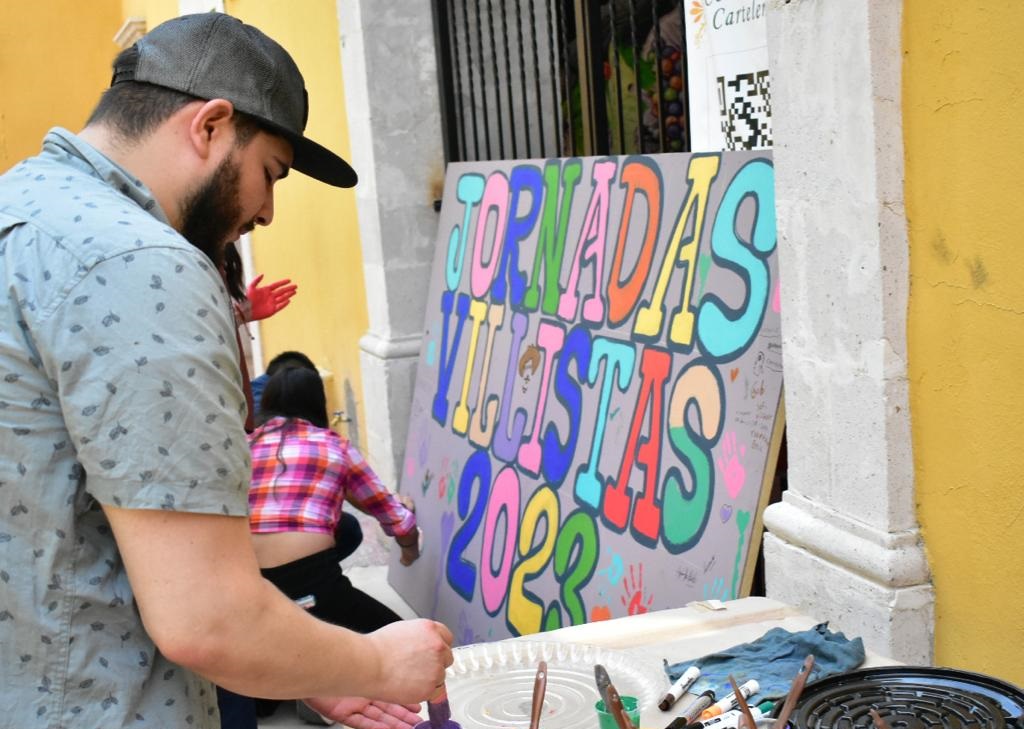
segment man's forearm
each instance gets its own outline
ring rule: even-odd
[[[250,695],[287,698],[320,695],[357,695],[401,703],[424,701],[443,680],[445,667],[451,663],[451,634],[443,625],[427,620],[403,621],[366,636],[314,619],[260,576],[245,518],[163,511],[122,509],[104,506],[119,546],[145,627],[159,649],[170,659],[230,689]]]
[[[283,699],[325,695],[369,696],[390,700],[395,697],[380,695],[384,684],[378,677],[380,666],[375,643],[366,636],[318,620],[296,605],[267,581],[257,577],[257,584],[235,591],[235,597],[226,596],[210,620],[199,620],[195,632],[166,654],[169,659],[202,675],[219,685],[245,695]]]

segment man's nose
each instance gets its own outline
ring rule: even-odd
[[[272,222],[274,214],[274,206],[273,193],[271,192],[268,196],[263,206],[258,212],[255,218],[256,225],[268,226]]]

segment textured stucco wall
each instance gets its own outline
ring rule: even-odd
[[[903,200],[903,158],[899,96],[901,79],[900,4],[869,0],[784,2],[773,0],[767,16],[769,54],[771,62],[777,223],[779,232],[783,346],[788,437],[789,491],[765,512],[765,559],[768,596],[790,603],[850,634],[861,635],[871,649],[906,662],[925,663],[932,657],[932,597],[927,564],[916,523],[906,367],[907,245]]]
[[[353,421],[334,426],[365,450],[366,418],[358,342],[367,327],[367,305],[354,190],[339,190],[295,172],[275,187],[275,219],[272,225],[252,232],[253,267],[269,282],[289,276],[300,287],[289,308],[260,324],[264,363],[283,350],[301,350],[311,357],[318,366],[333,373],[327,385],[330,410],[343,410]],[[226,0],[225,11],[265,31],[291,53],[304,76],[310,102],[307,136],[351,160],[340,55],[338,20],[334,0],[302,0],[301,4],[284,0]]]
[[[180,0],[122,0],[121,4],[122,14],[120,21],[133,17],[143,18],[147,24],[147,28],[151,28],[166,20],[181,14]],[[210,10],[216,0],[209,0]],[[120,27],[120,23],[114,28],[114,32]],[[81,3],[77,3],[80,7],[84,7]]]
[[[89,3],[87,13],[78,0],[50,0],[40,3],[16,2],[0,2],[0,155],[0,173],[22,159],[38,152],[44,135],[50,127],[59,125],[74,131],[80,130],[110,78],[110,64],[118,49],[111,39],[121,24],[121,0],[98,0]]]
[[[367,291],[369,328],[360,341],[366,401],[374,406],[367,411],[367,444],[375,466],[386,483],[397,485],[405,446],[438,218],[432,203],[441,195],[444,173],[437,72],[430,3],[381,2],[377,0],[337,0],[353,159],[362,176],[356,194]]]
[[[1022,190],[1024,111],[1024,4],[1018,0],[904,0],[904,136],[906,167],[906,203],[910,237],[909,372],[918,512],[933,573],[936,597],[935,663],[984,672],[1024,685],[1024,606],[1024,448],[1024,391],[1020,376],[1024,359],[1024,208]]]

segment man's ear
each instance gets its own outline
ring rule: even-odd
[[[189,139],[197,154],[204,159],[219,156],[217,152],[234,144],[234,124],[232,120],[234,108],[230,101],[223,99],[214,99],[205,102],[195,110],[189,122],[188,133]]]

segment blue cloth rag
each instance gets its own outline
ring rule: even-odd
[[[711,688],[719,700],[732,691],[728,678],[730,673],[740,685],[750,679],[757,679],[761,689],[748,701],[752,706],[766,700],[776,700],[785,696],[808,655],[814,654],[815,663],[807,682],[855,669],[864,661],[865,653],[862,638],[848,639],[842,634],[830,631],[826,622],[805,631],[796,633],[775,627],[756,640],[693,660],[671,664],[664,660],[664,669],[670,681],[675,682],[690,665],[700,666],[701,675],[688,692],[696,695]]]

